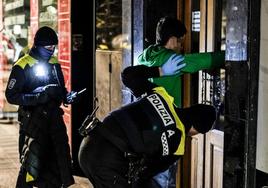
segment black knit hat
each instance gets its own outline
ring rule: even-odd
[[[165,45],[170,37],[174,36],[178,38],[179,38],[185,35],[187,31],[185,26],[182,22],[175,18],[171,17],[162,17],[158,22],[156,30],[156,43],[161,45]]]
[[[34,44],[38,46],[56,45],[58,44],[58,37],[56,33],[52,28],[45,26],[40,28],[39,28],[35,35],[34,40]]]
[[[216,111],[214,107],[210,105],[201,104],[197,104],[190,107],[176,110],[178,114],[178,115],[183,123],[184,124],[186,133],[188,133],[188,132],[192,126],[200,133],[204,133],[203,134],[207,132],[213,128],[215,120],[216,120]]]

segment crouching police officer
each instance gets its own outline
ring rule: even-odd
[[[80,146],[79,155],[79,162],[82,169],[95,188],[125,188],[130,187],[141,188],[158,187],[153,180],[152,177],[165,170],[184,154],[185,139],[186,135],[194,135],[200,133],[205,133],[211,129],[216,118],[216,113],[214,107],[209,105],[199,104],[193,106],[189,108],[181,109],[177,108],[173,103],[173,98],[168,94],[164,88],[148,81],[148,78],[152,78],[172,75],[180,73],[180,69],[184,67],[183,56],[176,62],[165,63],[162,67],[149,67],[142,65],[128,67],[122,72],[121,77],[123,82],[132,92],[138,99],[134,102],[120,108],[112,112],[104,118],[102,122],[98,121],[95,117],[91,123],[83,125],[79,131],[85,136]]]
[[[46,187],[54,188],[67,187],[75,183],[71,171],[71,162],[70,149],[68,143],[68,138],[65,125],[62,116],[64,112],[60,107],[62,102],[69,104],[73,100],[67,100],[68,93],[65,87],[63,74],[61,68],[56,59],[53,55],[55,47],[58,43],[58,37],[54,30],[46,26],[39,29],[36,34],[34,39],[34,43],[29,53],[20,58],[14,65],[11,72],[6,90],[6,97],[9,103],[19,105],[19,119],[20,123],[19,140],[19,150],[21,166],[16,187],[23,188],[36,186],[41,188]]]

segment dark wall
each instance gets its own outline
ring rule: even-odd
[[[164,4],[162,0],[148,0],[144,2],[144,26],[145,34],[144,39],[145,41],[144,46],[147,47],[151,44],[154,44],[155,42],[155,31],[157,24],[158,21],[161,17],[168,16],[176,17],[177,13],[177,0],[170,0]]]
[[[245,130],[247,122],[248,103],[247,99],[248,89],[248,69],[247,62],[227,62],[226,67],[226,81],[225,108],[225,115],[226,125],[224,129],[224,187],[236,188],[243,187],[244,175],[244,157],[245,149],[244,145],[245,137]]]
[[[71,80],[72,90],[77,91],[87,87],[87,91],[81,95],[79,102],[72,105],[72,153],[74,164],[75,173],[78,175],[81,175],[81,171],[77,160],[78,156],[78,152],[80,144],[82,137],[78,133],[78,129],[81,125],[85,117],[92,111],[93,107],[92,103],[93,99],[94,91],[94,74],[93,74],[95,58],[95,43],[93,34],[94,34],[95,25],[93,20],[94,10],[94,1],[88,1],[78,0],[72,1],[71,10],[71,21],[72,37],[71,35],[72,43],[72,63]]]
[[[226,1],[231,5],[226,8],[230,11],[227,15],[227,24],[230,19],[233,23],[234,27],[230,25],[230,28],[238,29],[245,26],[243,22],[246,18],[248,21],[246,26],[247,34],[247,56],[245,61],[235,60],[236,56],[241,48],[242,47],[237,48],[237,51],[233,51],[232,42],[237,43],[236,37],[227,25],[226,57],[232,59],[226,62],[226,77],[225,116],[226,124],[224,128],[224,178],[223,176],[224,187],[229,188],[256,187],[256,140],[258,100],[259,55],[260,53],[260,0],[252,1],[246,0],[242,0],[238,1]],[[237,6],[237,3],[244,4],[249,9],[241,8],[235,12],[230,10],[232,7]],[[245,13],[245,18],[242,19],[242,22],[237,21],[237,14],[243,14]],[[257,178],[260,182],[266,176],[257,172]],[[231,40],[227,37],[231,35]],[[229,57],[234,57],[234,60]],[[231,51],[227,49],[232,49]]]

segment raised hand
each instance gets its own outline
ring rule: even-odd
[[[175,54],[171,56],[162,66],[160,70],[161,70],[160,72],[161,76],[169,76],[174,75],[180,73],[180,70],[186,66],[186,64],[182,61],[184,61],[184,57],[181,55],[180,55]]]

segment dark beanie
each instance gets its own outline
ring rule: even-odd
[[[204,133],[203,134],[207,132],[213,128],[215,120],[216,120],[216,111],[214,107],[210,105],[202,104],[198,104],[190,107],[176,110],[178,114],[179,117],[183,123],[184,124],[186,133],[188,133],[188,132],[192,126],[200,133]]]
[[[156,43],[161,45],[165,45],[170,37],[174,36],[178,38],[179,38],[185,35],[187,31],[185,26],[182,22],[175,18],[171,17],[164,17],[160,19],[157,25],[156,32]]]
[[[45,26],[40,28],[39,28],[35,35],[34,40],[34,45],[39,46],[56,45],[58,44],[58,37],[56,33],[52,28]]]

